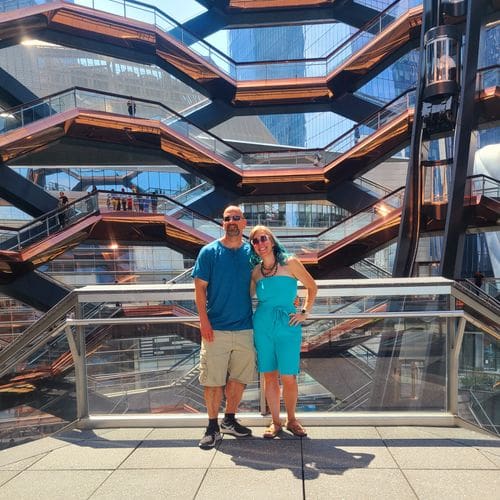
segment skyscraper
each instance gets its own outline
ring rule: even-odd
[[[238,62],[255,61],[274,61],[299,59],[304,59],[304,35],[302,26],[279,26],[271,28],[252,28],[229,31],[229,51],[232,58]],[[280,144],[300,147],[304,147],[306,143],[306,137],[305,118],[303,114],[293,114],[288,115],[268,115],[259,117]],[[305,76],[305,65],[297,64],[297,76]]]

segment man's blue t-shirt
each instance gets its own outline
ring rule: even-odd
[[[198,256],[191,276],[208,282],[207,293],[207,312],[212,328],[218,330],[243,330],[252,328],[252,307],[250,293],[251,268],[250,259],[251,250],[248,243],[244,243],[240,248],[234,249],[226,247],[218,240],[204,246]]]

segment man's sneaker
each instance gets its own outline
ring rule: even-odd
[[[202,438],[199,443],[199,447],[202,449],[209,449],[214,447],[217,443],[219,441],[223,438],[222,437],[221,433],[217,430],[211,431],[207,430]]]
[[[249,436],[252,434],[252,430],[239,424],[236,420],[232,422],[228,422],[222,421],[221,426],[221,432],[224,433],[233,435],[239,437]]]

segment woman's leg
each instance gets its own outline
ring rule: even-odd
[[[283,395],[285,406],[287,413],[287,418],[289,422],[295,420],[295,414],[298,395],[298,387],[297,380],[295,375],[281,375],[281,379],[283,386]]]
[[[265,387],[265,392],[266,398],[272,417],[273,422],[278,423],[280,422],[280,391],[279,378],[278,371],[264,373]]]

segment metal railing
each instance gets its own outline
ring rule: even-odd
[[[64,207],[55,209],[14,230],[8,231],[4,230],[0,231],[0,250],[18,250],[57,233],[65,228],[73,225],[90,215],[98,212],[98,194],[91,194],[67,204]]]
[[[314,77],[324,77],[333,71],[384,31],[403,14],[409,11],[412,7],[421,4],[416,0],[402,0],[396,1],[356,33],[348,37],[326,57],[280,61],[241,63],[237,62],[221,51],[205,41],[200,39],[170,16],[155,7],[131,0],[75,0],[75,4],[155,26],[160,31],[180,42],[211,65],[216,67],[229,77],[237,81],[287,78]],[[41,0],[36,3],[45,3],[50,4],[54,0]]]
[[[158,102],[141,99],[135,99],[137,106],[134,117],[161,121],[172,130],[192,140],[203,148],[218,155],[239,170],[275,169],[311,168],[319,171],[358,144],[366,140],[373,134],[415,107],[415,90],[411,88],[361,123],[356,125],[324,147],[318,156],[318,148],[267,152],[243,153],[211,133],[203,130],[175,111]],[[7,110],[0,115],[0,133],[5,133],[46,117],[76,108],[125,115],[129,115],[127,103],[131,97],[75,87],[74,88]],[[484,69],[485,72],[490,72],[497,67]],[[474,191],[475,185],[470,188]]]
[[[344,300],[349,297],[385,297],[389,300],[399,300],[400,310],[371,312],[361,311],[312,314],[307,322],[334,322],[356,320],[379,325],[378,329],[371,328],[364,336],[368,345],[356,349],[370,348],[369,375],[376,382],[378,363],[384,361],[386,354],[381,350],[387,341],[386,335],[397,333],[411,339],[420,339],[415,346],[436,341],[440,348],[440,362],[447,370],[442,379],[433,381],[432,392],[436,390],[435,384],[442,384],[443,398],[438,412],[457,414],[458,400],[459,356],[466,322],[494,341],[500,341],[500,332],[465,311],[449,308],[456,289],[454,282],[440,278],[390,279],[382,280],[319,281],[318,310],[332,299]],[[103,382],[113,376],[113,349],[109,342],[114,338],[121,345],[130,344],[130,327],[158,329],[162,331],[175,325],[193,325],[198,319],[194,316],[164,317],[142,315],[138,316],[90,318],[76,318],[68,313],[87,304],[99,304],[104,296],[106,302],[139,303],[148,304],[166,299],[181,304],[194,294],[192,285],[172,285],[167,288],[159,285],[109,285],[105,286],[90,286],[74,291],[44,317],[44,328],[39,325],[31,329],[30,338],[24,345],[17,347],[21,354],[11,351],[8,359],[0,358],[0,366],[19,367],[31,354],[34,344],[50,340],[51,336],[65,330],[74,360],[79,420],[86,426],[99,426],[102,413],[94,414],[88,400],[88,391],[100,377],[95,373],[104,373]],[[129,366],[128,372],[118,368],[116,381],[123,377],[124,385],[106,389],[105,394],[112,394],[108,407],[126,411],[124,405],[132,400],[137,391],[159,390],[166,379],[156,377],[149,367],[144,373],[145,379],[136,371],[140,368],[131,353],[138,350],[134,348],[115,352],[123,367]],[[342,398],[350,410],[363,410],[371,397],[364,382],[354,389],[351,395]],[[104,325],[113,326],[112,335],[100,337],[105,348],[100,353],[93,344],[92,353],[86,352],[85,339],[87,331],[102,331]],[[187,373],[181,361],[178,374],[173,369],[168,379],[182,389]],[[408,404],[418,410],[414,405],[425,382],[417,377],[413,381],[412,398]],[[137,425],[138,415],[134,415],[133,422],[123,413],[119,426]],[[193,395],[186,404],[204,404]],[[421,362],[426,363],[425,348],[422,352]],[[432,366],[438,361],[433,350]],[[399,373],[392,383],[405,384],[399,381]],[[181,359],[190,359],[192,353],[187,353]],[[414,328],[427,325],[420,333]],[[343,340],[350,339],[349,332],[345,332]],[[361,353],[355,357],[363,358],[365,354]],[[156,362],[159,370],[166,370]],[[146,413],[142,422],[146,422],[148,417]],[[29,381],[34,375],[27,373]],[[21,370],[18,381],[23,379]],[[133,385],[136,377],[139,385]],[[182,393],[176,391],[176,399]],[[188,384],[193,383],[190,375]],[[133,377],[127,383],[126,377]],[[88,369],[90,380],[86,374]],[[94,362],[92,356],[97,356]]]

